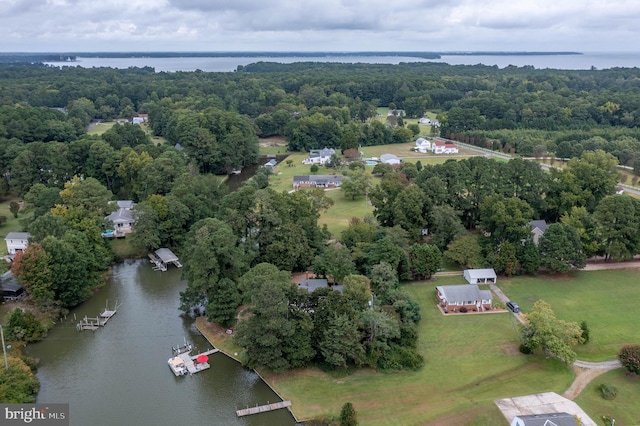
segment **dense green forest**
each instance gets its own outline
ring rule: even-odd
[[[203,309],[210,320],[232,327],[236,321],[236,307],[249,303],[252,312],[237,324],[237,340],[247,351],[246,363],[279,370],[316,363],[338,368],[361,364],[386,369],[417,368],[424,362],[416,350],[416,324],[421,317],[417,306],[400,287],[401,280],[430,278],[444,258],[464,266],[491,266],[502,274],[560,272],[582,267],[590,255],[624,260],[640,252],[640,201],[616,192],[618,163],[640,170],[640,69],[566,71],[418,63],[383,65],[304,63],[291,64],[255,63],[232,73],[178,72],[157,74],[152,68],[109,69],[0,64],[0,148],[1,192],[24,198],[23,228],[32,234],[31,245],[11,266],[39,308],[61,314],[89,297],[114,259],[110,245],[100,236],[115,199],[135,200],[137,220],[130,242],[141,251],[171,246],[184,260],[188,287],[181,300],[183,310]],[[266,172],[237,191],[229,193],[219,176],[258,161],[258,137],[285,136],[290,150],[299,151],[328,147],[345,150],[365,146],[409,142],[417,136],[418,126],[405,126],[403,119],[421,117],[426,111],[437,112],[441,135],[523,156],[557,156],[570,159],[565,169],[543,172],[537,164],[519,158],[505,162],[479,157],[424,167],[410,163],[373,170],[382,179],[367,193],[375,212],[372,217],[354,218],[344,234],[331,236],[317,219],[333,203],[321,190],[279,193],[269,188]],[[290,284],[289,272],[312,269],[344,286],[343,293],[322,290],[309,294]],[[139,124],[116,125],[98,137],[86,132],[92,121],[127,118],[147,113],[150,132],[167,142],[156,145]],[[529,221],[542,218],[551,224],[537,246],[531,239]],[[405,111],[386,123],[375,118],[379,105]],[[15,334],[24,331],[26,322],[16,316]],[[356,177],[357,171],[335,170]]]

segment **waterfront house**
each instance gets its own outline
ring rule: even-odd
[[[0,287],[2,299],[6,301],[16,300],[25,297],[26,293],[24,287],[21,285],[13,274],[11,269],[3,274],[0,279]]]
[[[136,220],[134,213],[131,209],[134,207],[135,203],[130,200],[118,200],[116,203],[118,207],[117,209],[109,215],[104,218],[112,223],[114,231],[121,233],[129,233],[133,231],[133,225],[135,224]]]

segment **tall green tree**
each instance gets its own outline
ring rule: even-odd
[[[430,279],[433,274],[436,273],[441,266],[442,262],[442,255],[440,251],[436,246],[427,244],[421,244],[415,243],[410,247],[408,252],[410,271],[414,279]]]
[[[625,195],[613,195],[603,198],[596,208],[593,216],[598,226],[599,234],[601,241],[601,247],[604,252],[606,259],[611,258],[619,260],[631,258],[640,251],[640,230],[638,225],[640,222],[640,202],[635,198]]]
[[[576,358],[576,354],[573,347],[582,341],[582,331],[579,325],[574,322],[567,322],[556,318],[550,304],[542,300],[539,300],[534,303],[532,311],[527,314],[527,320],[520,328],[523,345],[532,350],[540,349],[547,355],[561,360],[567,364],[571,364]]]
[[[224,278],[235,281],[245,272],[247,265],[245,257],[241,247],[237,244],[237,240],[230,227],[218,219],[208,218],[200,221],[193,225],[187,237],[188,245],[183,255],[184,261],[184,276],[188,283],[185,291],[180,294],[181,309],[187,311],[192,307],[199,305],[205,305],[213,300],[235,300],[239,301],[228,286],[217,284]],[[222,308],[217,304],[208,311],[213,313]]]
[[[567,272],[573,269],[580,269],[584,267],[586,263],[586,257],[582,249],[582,245],[578,236],[575,230],[567,225],[560,223],[556,223],[549,226],[539,241],[540,261],[541,266],[551,273],[562,273]]]

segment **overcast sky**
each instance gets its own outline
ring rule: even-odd
[[[637,42],[640,38],[640,0],[307,0],[0,0],[0,52],[155,51],[456,51],[460,50],[547,51],[638,51]]]

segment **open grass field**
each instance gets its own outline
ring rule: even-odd
[[[640,378],[636,376],[629,376],[624,369],[618,369],[606,373],[594,379],[584,390],[579,396],[576,401],[594,421],[598,422],[602,416],[608,416],[616,420],[617,425],[640,425],[640,405],[638,401],[640,394]],[[602,398],[598,387],[603,383],[617,388],[618,392],[617,397],[613,400],[606,400]]]
[[[115,124],[114,120],[110,122],[102,122],[98,123],[90,129],[87,133],[90,135],[101,135],[115,125]]]
[[[521,355],[517,349],[517,336],[513,316],[506,313],[444,317],[435,306],[434,285],[460,283],[463,277],[447,277],[428,282],[411,284],[404,287],[421,306],[423,318],[419,327],[419,348],[427,363],[421,370],[386,374],[368,370],[360,370],[347,375],[324,372],[318,369],[308,369],[276,375],[266,374],[267,381],[285,398],[292,400],[294,412],[299,419],[307,419],[338,415],[343,402],[353,402],[361,425],[454,425],[461,424],[488,425],[508,425],[493,401],[496,399],[545,391],[563,392],[570,384],[574,373],[562,364],[537,357]]]
[[[575,347],[579,359],[591,361],[599,361],[615,359],[618,351],[625,344],[640,342],[640,327],[638,327],[638,312],[637,303],[640,298],[640,270],[610,270],[603,271],[574,272],[570,274],[555,276],[519,277],[508,279],[499,279],[497,284],[509,298],[517,302],[525,313],[531,310],[534,302],[540,299],[550,303],[557,318],[580,323],[586,320],[590,331],[590,340],[588,344]]]
[[[350,219],[354,217],[363,218],[368,215],[373,213],[373,206],[369,203],[365,197],[360,197],[353,200],[344,196],[343,192],[339,189],[335,189],[324,192],[328,197],[334,200],[334,205],[321,215],[318,221],[320,226],[326,224],[328,229],[331,233],[333,238],[340,238],[342,231],[347,229]]]

